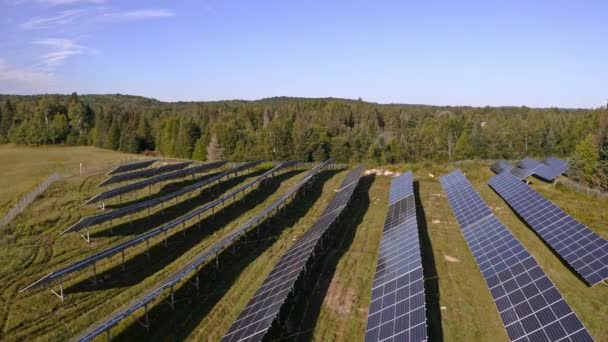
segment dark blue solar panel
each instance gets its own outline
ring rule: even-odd
[[[319,241],[323,235],[344,209],[348,203],[357,185],[363,170],[362,165],[349,173],[321,216],[309,230],[299,238],[293,246],[284,254],[256,292],[222,339],[223,342],[244,341],[261,341],[280,311],[283,304],[314,251]]]
[[[391,186],[389,196],[389,206],[402,199],[412,194],[413,194],[413,176],[411,170],[397,177],[393,178],[391,182]]]
[[[507,174],[501,174],[490,180],[489,184],[561,257],[591,285],[597,284],[608,277],[608,241],[592,231],[525,184]]]
[[[461,226],[461,230],[486,282],[511,341],[554,341],[562,338],[566,341],[574,340],[592,341],[592,338],[558,291],[534,259],[525,248],[493,214],[467,226]],[[459,202],[468,200],[464,197],[455,195],[453,191],[448,192],[444,186],[454,214],[458,215],[457,211],[464,206]],[[458,177],[462,183],[461,188],[469,188],[474,191],[467,179]]]
[[[507,172],[514,168],[514,166],[508,163],[508,162],[504,160],[500,160],[490,166],[491,170],[495,173],[497,174],[503,172]]]
[[[514,167],[514,168],[510,170],[510,174],[514,175],[516,177],[521,180],[525,180],[526,179],[534,173],[533,170],[529,169],[523,169],[519,167]]]
[[[531,158],[527,157],[517,163],[517,167],[518,166],[526,170],[530,175],[533,174],[545,180],[552,181],[560,175],[566,172],[569,168],[569,164],[567,161],[554,157],[549,157],[542,161],[544,162],[539,162]],[[514,175],[518,176],[521,179],[525,179],[516,174],[514,172]]]
[[[455,170],[449,174],[440,178],[440,181],[456,216],[458,222],[461,227],[467,227],[492,214],[491,210],[486,206],[477,192],[473,188],[468,185],[468,182],[460,170]]]
[[[539,162],[531,158],[527,157],[523,159],[516,163],[516,166],[518,166],[524,169],[529,169],[534,170],[534,169],[539,167],[543,165]]]
[[[395,200],[389,207],[381,240],[379,255],[373,284],[365,338],[365,342],[376,341],[427,341],[427,335],[424,286],[418,227],[416,216],[415,200],[412,184],[412,174],[409,172],[394,179],[391,184],[391,195],[400,193],[400,196],[390,196]]]

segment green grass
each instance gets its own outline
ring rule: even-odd
[[[0,145],[0,190],[0,214],[3,214],[24,195],[54,172],[58,172],[70,176],[79,174],[79,164],[83,162],[83,171],[88,173],[104,170],[119,162],[141,157],[92,147],[19,147],[9,144]]]
[[[193,256],[262,210],[304,176],[303,172],[289,172],[277,177],[275,182],[256,189],[227,206],[220,214],[203,216],[200,229],[195,219],[187,224],[185,238],[177,228],[169,237],[169,248],[164,248],[161,237],[152,241],[150,259],[144,253],[144,245],[126,251],[126,273],[120,270],[120,256],[98,264],[100,284],[92,287],[88,282],[91,273],[81,272],[66,280],[67,296],[63,304],[45,289],[17,295],[18,290],[50,271],[69,264],[179,216],[251,179],[258,173],[252,172],[191,198],[183,197],[162,212],[155,207],[149,220],[143,213],[135,216],[132,224],[128,217],[92,230],[93,243],[89,246],[75,233],[58,238],[58,233],[82,216],[99,210],[81,205],[82,201],[99,191],[95,186],[103,176],[73,177],[58,182],[33,203],[6,231],[0,232],[0,340],[12,341],[23,340],[62,341],[74,335],[177,269]],[[506,333],[486,285],[466,244],[437,178],[456,168],[462,169],[496,215],[533,255],[598,342],[608,339],[608,287],[601,285],[588,287],[528,228],[486,183],[492,175],[488,162],[465,162],[456,164],[419,164],[390,166],[395,170],[413,169],[417,181],[418,211],[425,274],[431,339],[448,341],[507,340]],[[216,341],[224,334],[284,252],[309,228],[328,203],[347,172],[323,172],[308,192],[294,201],[285,215],[273,219],[238,244],[236,255],[227,250],[220,255],[220,267],[217,271],[213,262],[200,271],[201,287],[199,291],[184,281],[176,289],[176,310],[158,301],[151,307],[152,328],[149,334],[135,322],[144,312],[140,310],[111,330],[117,340],[169,340]],[[278,324],[271,329],[269,337],[276,340],[355,341],[363,338],[380,237],[386,213],[390,177],[368,176],[363,178],[352,203],[332,232],[322,253],[318,254],[307,275],[298,281]],[[21,148],[1,146],[0,156],[7,151],[26,160],[28,156],[39,158],[34,165],[21,161],[22,173],[0,177],[7,184],[12,183],[14,197],[29,190],[26,179],[47,174],[29,168],[52,169],[59,159],[76,161],[79,157],[60,157],[66,151],[89,156],[89,160],[122,160],[126,155],[86,148]],[[531,186],[602,236],[608,237],[606,201],[574,192],[562,187],[534,180]],[[180,184],[154,186],[152,196],[174,189]],[[148,196],[146,189],[136,193],[131,200]],[[182,179],[181,186],[192,181]]]

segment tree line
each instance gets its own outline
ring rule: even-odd
[[[250,101],[190,102],[167,103],[142,97],[121,95],[73,95],[16,96],[0,95],[0,141],[21,144],[49,144],[90,145],[127,152],[157,151],[166,156],[204,160],[228,159],[238,161],[258,159],[272,160],[295,159],[307,161],[321,161],[331,157],[350,163],[365,162],[373,165],[423,161],[439,162],[466,159],[517,159],[527,156],[543,157],[550,155],[572,158],[572,178],[608,189],[608,116],[606,108],[588,109],[533,108],[523,107],[458,107],[368,103],[362,100],[289,98],[284,97]]]

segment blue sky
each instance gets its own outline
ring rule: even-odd
[[[451,105],[511,105],[577,107],[597,107],[606,103],[608,96],[608,1],[505,1],[279,1],[181,0],[171,1],[145,0],[0,0],[0,93],[121,93],[147,96],[167,101],[188,100],[255,99],[273,96],[332,97],[361,98],[368,101]]]

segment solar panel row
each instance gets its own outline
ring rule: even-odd
[[[280,311],[283,304],[292,290],[296,281],[305,268],[307,263],[324,234],[348,204],[357,185],[364,168],[360,166],[349,173],[320,217],[311,228],[298,239],[281,258],[232,325],[222,340],[226,342],[231,341],[261,341]]]
[[[306,175],[284,194],[259,214],[241,226],[225,236],[216,243],[201,252],[182,268],[154,286],[152,290],[143,294],[92,326],[79,335],[72,339],[72,341],[90,341],[100,334],[104,333],[123,319],[135,311],[140,308],[145,307],[155,299],[161,296],[165,289],[170,289],[189,274],[195,272],[210,260],[215,257],[223,250],[228,247],[248,231],[262,222],[270,215],[275,212],[288,202],[294,195],[308,183],[324,168],[333,163],[333,158],[318,165],[309,171]]]
[[[182,224],[191,219],[198,217],[202,214],[219,206],[249,188],[267,179],[283,169],[294,165],[298,161],[288,161],[280,164],[268,171],[225,195],[221,198],[211,202],[156,229],[147,232],[132,239],[100,252],[68,266],[50,273],[20,291],[20,292],[45,286],[61,278],[92,265],[101,260],[105,259],[122,252],[128,248],[141,244],[156,236],[158,236]]]
[[[225,161],[221,161],[217,162],[208,163],[164,174],[148,179],[103,192],[94,196],[85,203],[86,204],[94,203],[111,198],[140,189],[142,189],[157,183],[173,179],[182,178],[187,176],[205,172],[222,166],[227,163]],[[249,164],[248,162],[243,165]]]
[[[569,168],[569,164],[567,161],[554,157],[546,158],[543,162],[539,162],[531,158],[527,157],[517,162],[517,166],[527,171],[530,175],[534,174],[539,177],[546,180],[551,181],[558,177],[560,175],[566,172]]]
[[[503,172],[507,172],[511,171],[514,167],[513,165],[504,160],[500,160],[490,166],[490,168],[493,172],[497,174]]]
[[[98,186],[111,185],[122,181],[126,181],[135,179],[151,177],[151,176],[182,169],[193,163],[190,161],[187,162],[184,162],[165,165],[155,168],[146,169],[132,172],[113,175],[101,182]]]
[[[156,159],[151,159],[153,160],[149,160],[141,162],[137,162],[118,166],[107,173],[109,175],[140,169],[145,168],[157,161]]]
[[[491,179],[489,184],[530,226],[537,233],[582,277],[592,286],[608,278],[608,241],[592,231],[587,227],[576,220],[527,185],[507,174],[500,174]]]
[[[413,176],[411,171],[392,179],[389,197],[389,207],[381,239],[379,254],[371,295],[365,339],[366,342],[377,341],[427,341],[427,335],[424,284],[420,245],[413,185]]]
[[[202,188],[215,182],[219,182],[224,178],[237,173],[256,166],[262,162],[251,162],[240,165],[221,173],[202,180],[196,183],[180,189],[168,194],[142,202],[134,204],[114,210],[104,212],[100,214],[84,217],[61,233],[62,234],[77,231],[132,214],[151,208],[160,204]]]
[[[460,171],[456,170],[440,179],[443,188],[460,226],[464,237],[476,261],[489,289],[511,341],[593,341],[590,335],[541,268],[525,248],[489,210],[479,195]],[[468,210],[472,207],[476,208],[485,207],[489,215],[479,215],[477,210]]]

